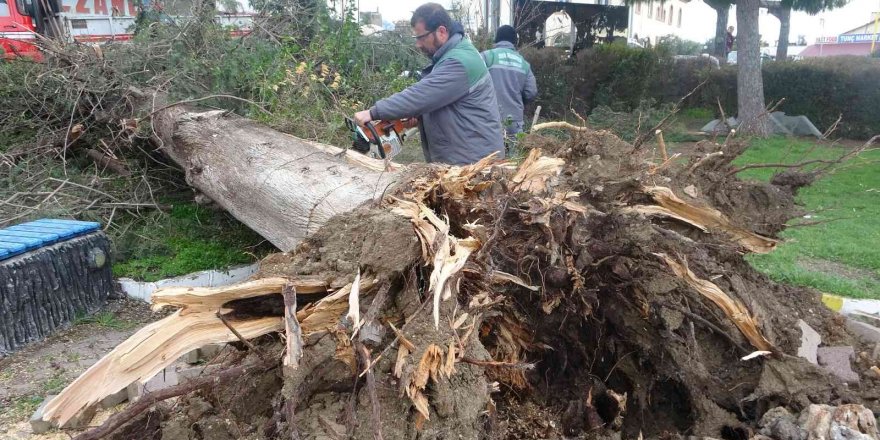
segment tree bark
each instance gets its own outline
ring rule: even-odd
[[[792,9],[790,5],[787,6],[783,4],[777,8],[772,8],[768,9],[769,13],[778,18],[780,22],[780,30],[777,44],[776,61],[786,61],[789,43],[790,33],[790,25],[791,11]]]
[[[717,57],[721,63],[726,63],[727,59],[726,40],[726,29],[728,25],[729,17],[730,4],[724,1],[710,0],[704,0],[706,4],[713,8],[717,14],[716,23],[716,29],[714,43],[713,55]]]
[[[283,251],[289,251],[336,214],[350,210],[366,202],[378,199],[394,183],[398,173],[386,170],[385,164],[352,151],[301,139],[281,133],[247,119],[221,111],[207,111],[178,106],[159,111],[154,117],[154,127],[158,135],[155,140],[169,157],[184,169],[187,182],[212,199],[238,219]]]
[[[759,0],[738,0],[736,13],[738,28],[737,63],[738,67],[737,84],[739,129],[741,133],[759,136],[768,136],[769,130],[768,115],[765,108],[761,64],[759,25]]]

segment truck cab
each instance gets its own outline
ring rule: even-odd
[[[131,40],[139,12],[149,10],[159,12],[170,21],[182,22],[191,19],[192,0],[0,0],[0,60],[24,56],[41,60],[40,50],[34,44],[37,38],[47,37],[73,43],[104,43]],[[216,23],[230,27],[233,36],[249,33],[255,11],[249,7],[248,0],[234,0],[227,5],[217,5]]]
[[[39,59],[40,55],[39,51],[33,43],[37,37],[35,25],[30,13],[33,8],[33,0],[0,0],[0,59],[12,58],[22,56]]]

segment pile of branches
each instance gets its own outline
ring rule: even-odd
[[[163,196],[189,190],[171,163],[151,145],[149,132],[141,127],[134,117],[151,96],[135,85],[138,81],[98,48],[65,46],[48,40],[40,42],[46,54],[45,61],[15,60],[4,65],[0,72],[0,87],[5,104],[0,111],[0,121],[6,141],[0,150],[0,173],[3,177],[0,187],[0,226],[40,216],[56,216],[98,220],[110,227],[123,215],[138,217],[165,207],[160,202]],[[150,58],[140,57],[143,62],[150,63]]]
[[[148,379],[188,351],[210,342],[233,342],[226,357],[207,367],[202,377],[145,397],[80,438],[356,438],[360,439],[533,438],[586,435],[664,438],[674,434],[734,439],[751,437],[767,413],[814,414],[816,405],[860,403],[876,409],[877,401],[796,355],[802,341],[797,321],[803,320],[822,335],[824,344],[858,345],[811,290],[776,284],[747,265],[745,254],[772,252],[787,221],[801,212],[794,202],[797,178],[777,179],[776,184],[740,181],[731,162],[745,147],[736,141],[706,142],[686,164],[665,156],[651,161],[651,153],[605,132],[578,130],[568,142],[533,135],[525,141],[531,153],[519,164],[488,159],[467,167],[411,166],[382,200],[336,216],[292,252],[267,256],[253,281],[220,289],[176,288],[154,293],[154,308],[177,307],[174,314],[138,332],[81,376],[46,407],[44,416],[62,425],[103,398],[134,381]],[[855,431],[876,437],[876,428],[861,414],[847,422]],[[865,390],[879,384],[868,368],[859,371]],[[175,405],[160,404],[175,397]]]

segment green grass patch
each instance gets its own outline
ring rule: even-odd
[[[127,277],[145,281],[153,281],[203,270],[222,269],[235,265],[252,263],[274,249],[264,239],[223,211],[208,209],[192,203],[174,204],[170,214],[157,213],[147,221],[139,223],[133,230],[114,238],[117,261],[114,265],[114,276]]]
[[[868,151],[838,166],[830,173],[814,184],[799,191],[797,199],[809,213],[809,218],[792,219],[791,224],[806,222],[826,222],[810,226],[792,227],[783,232],[784,243],[770,254],[749,256],[750,262],[758,269],[778,281],[815,288],[824,292],[859,298],[880,298],[880,188],[880,151]],[[757,141],[736,161],[737,166],[752,163],[796,163],[811,159],[834,159],[845,152],[844,148],[821,145],[811,141],[775,137]],[[740,174],[741,178],[768,180],[782,168],[749,169]]]
[[[62,376],[59,374],[48,379],[43,385],[43,390],[48,394],[56,394],[60,392],[66,386],[66,382]]]
[[[113,312],[105,311],[89,316],[82,316],[75,319],[74,324],[95,324],[102,327],[111,329],[122,330],[135,327],[137,324],[133,322],[118,318]]]
[[[714,111],[709,109],[696,107],[686,108],[679,111],[678,116],[683,119],[692,120],[696,120],[705,121],[704,124],[710,121],[715,118]]]
[[[0,420],[5,419],[9,421],[18,419],[29,416],[37,409],[43,400],[43,396],[33,395],[16,397],[11,399],[8,406],[0,405]]]

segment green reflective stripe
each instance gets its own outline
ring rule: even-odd
[[[468,39],[462,39],[455,47],[445,53],[437,63],[438,65],[447,59],[454,59],[462,63],[466,71],[468,79],[468,83],[470,87],[475,86],[483,77],[488,75],[488,70],[485,62],[480,54]]]
[[[497,66],[502,66],[518,70],[523,73],[528,73],[530,66],[528,62],[517,52],[515,50],[503,48],[498,48],[487,51],[488,56],[487,65],[490,68]]]
[[[523,73],[521,67],[517,66],[507,66],[499,64],[496,64],[489,67],[489,71],[496,70],[510,70],[519,73]]]
[[[480,79],[475,83],[471,85],[469,89],[469,93],[473,93],[477,88],[487,82],[491,81],[491,77],[489,75],[485,75],[484,77]]]

